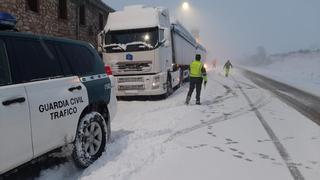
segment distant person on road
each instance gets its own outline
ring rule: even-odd
[[[217,65],[217,59],[214,59],[212,63],[213,69],[215,69]]]
[[[185,104],[189,104],[192,94],[195,88],[196,88],[196,103],[197,105],[201,105],[200,101],[200,97],[202,85],[202,82],[204,82],[204,86],[206,86],[207,82],[207,75],[206,70],[203,63],[199,60],[201,60],[201,55],[199,54],[197,54],[195,58],[196,60],[191,63],[190,66],[190,82],[189,89],[186,100]]]
[[[229,59],[225,64],[223,68],[225,71],[225,76],[228,77],[230,72],[230,68],[233,68],[233,66],[230,61]]]

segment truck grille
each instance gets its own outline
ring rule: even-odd
[[[135,82],[144,82],[144,81],[143,77],[124,77],[122,78],[118,78],[118,83],[122,83]]]
[[[127,90],[145,90],[145,86],[143,85],[119,85],[118,88],[118,90],[122,91]]]
[[[113,70],[120,73],[123,72],[150,72],[152,68],[152,62],[150,61],[146,62],[118,62],[117,64],[113,65],[112,69],[115,69]]]

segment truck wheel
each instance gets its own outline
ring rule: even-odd
[[[178,88],[180,88],[183,84],[183,72],[180,68],[179,79],[179,83],[177,87]]]
[[[74,160],[76,165],[81,168],[85,168],[92,164],[96,160],[100,157],[105,149],[106,143],[106,129],[110,129],[105,127],[106,125],[105,120],[101,114],[97,112],[91,112],[83,117],[80,121],[78,127],[76,137],[75,139],[73,152],[72,156]]]
[[[167,83],[167,88],[166,97],[169,97],[173,92],[172,84],[171,79],[170,77],[169,79],[168,77],[167,81],[166,85]]]

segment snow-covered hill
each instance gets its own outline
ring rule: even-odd
[[[251,61],[246,63],[246,68],[253,71],[271,78],[304,90],[313,94],[320,96],[320,50],[302,50],[283,54],[270,55],[264,63],[259,63]]]

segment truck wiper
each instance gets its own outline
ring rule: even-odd
[[[124,49],[120,44],[112,44],[104,46],[104,48],[116,47],[122,49],[120,50],[125,51],[125,47]]]
[[[127,42],[126,47],[128,46],[141,45],[142,45],[150,49],[155,48],[153,46],[144,42],[140,41],[138,42],[134,42],[128,43]]]

